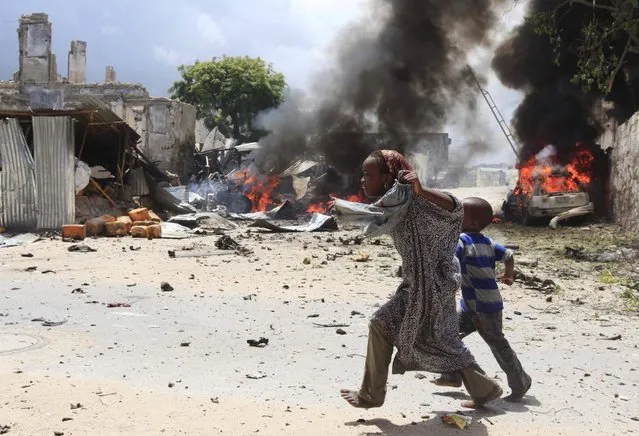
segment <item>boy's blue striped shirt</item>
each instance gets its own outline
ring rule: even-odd
[[[503,302],[497,282],[495,270],[496,262],[507,261],[513,257],[512,251],[493,241],[488,237],[480,233],[461,233],[456,250],[456,256],[460,263],[462,283],[462,295],[461,306],[463,311],[488,312],[497,312],[503,310]]]

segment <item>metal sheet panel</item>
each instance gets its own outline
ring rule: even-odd
[[[130,170],[128,176],[127,183],[126,183],[130,191],[129,194],[133,196],[144,196],[149,194],[150,192],[149,188],[146,182],[144,171],[143,167],[139,167]]]
[[[0,120],[0,154],[2,158],[2,170],[0,170],[0,197],[2,197],[0,213],[0,226],[13,230],[35,230],[36,222],[34,162],[18,120],[14,119],[7,120]]]
[[[65,224],[73,223],[75,219],[74,131],[72,118],[68,117],[33,117],[36,191],[36,204],[38,212],[37,223],[37,229],[59,229]]]

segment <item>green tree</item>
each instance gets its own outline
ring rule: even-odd
[[[561,62],[561,53],[565,50],[570,50],[577,58],[576,68],[572,81],[586,91],[594,91],[609,94],[619,73],[625,65],[634,61],[639,53],[639,0],[563,0],[552,11],[537,13],[527,19],[534,27],[537,33],[547,36],[554,47],[556,57],[555,61],[559,66]],[[576,20],[579,26],[574,26]]]
[[[169,90],[171,97],[193,105],[197,108],[198,116],[205,121],[206,126],[211,129],[217,127],[222,134],[243,141],[255,141],[265,133],[252,126],[256,116],[261,111],[279,106],[283,101],[286,84],[283,74],[276,72],[271,65],[259,58],[225,56],[204,62],[197,61],[192,65],[183,65],[178,68],[183,80],[176,81]]]

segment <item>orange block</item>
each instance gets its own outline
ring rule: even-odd
[[[95,236],[102,235],[105,231],[105,222],[102,217],[97,218],[90,219],[85,223],[86,229],[86,236]]]
[[[147,221],[137,221],[133,222],[133,226],[143,227],[147,227],[158,223],[149,220]]]
[[[147,229],[147,236],[150,240],[151,239],[161,238],[162,234],[162,229],[160,224],[153,224],[155,225],[148,226]]]
[[[104,223],[112,222],[116,221],[116,217],[109,215],[104,215],[99,218],[102,219]]]
[[[149,210],[146,208],[137,208],[139,209],[134,209],[128,212],[128,216],[130,217],[133,222],[140,221],[145,221],[149,220]]]
[[[124,223],[126,225],[126,229],[127,233],[129,233],[133,223],[132,222],[131,218],[127,216],[121,216],[117,218],[117,221],[120,222]]]
[[[130,232],[132,237],[137,238],[147,238],[148,236],[148,231],[149,227],[143,226],[132,226]]]
[[[83,240],[86,238],[86,229],[85,225],[69,224],[71,225],[63,225],[62,230],[62,236],[64,239]]]
[[[154,222],[159,223],[162,221],[160,217],[154,212],[153,211],[149,211],[149,220]]]
[[[127,224],[123,222],[117,221],[113,221],[115,222],[105,223],[106,232],[107,236],[124,236],[128,234]]]

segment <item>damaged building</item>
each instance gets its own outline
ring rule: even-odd
[[[52,51],[52,26],[46,14],[34,14],[21,17],[18,31],[19,47],[19,69],[11,81],[0,82],[0,109],[5,112],[42,109],[61,110],[79,95],[94,97],[108,107],[140,135],[139,149],[162,170],[179,175],[181,179],[186,180],[191,169],[196,122],[196,110],[193,106],[165,98],[152,98],[145,87],[139,84],[117,82],[115,69],[111,66],[106,66],[104,83],[86,83],[87,45],[85,41],[71,41],[68,57],[68,77],[61,77],[58,73],[58,59]]]
[[[116,82],[115,68],[107,66],[103,83],[86,83],[87,43],[74,40],[69,48],[67,78],[58,75],[58,61],[52,50],[52,26],[46,14],[34,14],[21,17],[18,30],[19,50],[19,69],[11,80],[0,82],[0,226],[13,230],[58,229],[64,224],[73,223],[79,215],[91,216],[115,207],[113,185],[121,191],[128,189],[128,196],[149,194],[149,174],[157,181],[187,180],[191,167],[195,137],[196,109],[192,106],[164,98],[152,98],[142,85]],[[84,177],[87,184],[80,189],[75,185]],[[100,199],[103,204],[91,205],[91,198]],[[110,179],[109,183],[97,183],[101,179]]]

